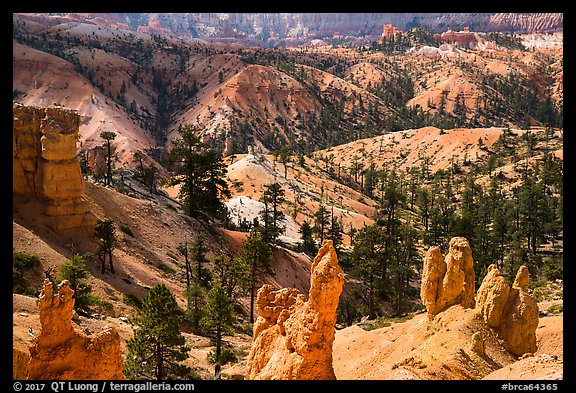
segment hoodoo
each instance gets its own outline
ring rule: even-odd
[[[30,362],[28,366],[28,379],[39,380],[81,380],[124,379],[120,342],[120,337],[117,331],[111,327],[89,336],[75,330],[72,325],[72,318],[74,305],[73,292],[67,279],[58,285],[56,292],[50,280],[46,279],[39,300],[41,331],[30,348]]]
[[[459,304],[466,308],[474,308],[475,304],[474,296],[475,290],[475,277],[472,254],[468,240],[462,237],[455,237],[450,240],[449,247],[449,252],[444,259],[439,247],[435,246],[430,248],[425,256],[421,287],[421,298],[431,320],[437,314],[451,306]]]
[[[48,226],[58,233],[65,235],[92,232],[96,220],[95,216],[90,212],[87,203],[82,199],[85,190],[79,162],[77,158],[76,141],[79,131],[80,117],[76,111],[59,107],[45,108],[26,106],[14,103],[13,108],[13,193],[15,198],[19,198],[19,213],[24,214],[35,209],[29,209],[31,203],[38,207],[47,220]]]
[[[508,351],[518,356],[528,353],[533,353],[537,350],[536,341],[536,332],[539,314],[538,306],[534,299],[528,294],[527,287],[529,280],[529,273],[526,266],[521,266],[518,271],[514,282],[511,288],[507,284],[496,265],[492,264],[478,291],[476,310],[490,327],[495,329],[504,341],[504,345]]]
[[[335,334],[336,311],[344,280],[343,272],[338,263],[337,255],[331,241],[325,241],[311,265],[311,285],[308,299],[296,289],[290,288],[275,290],[269,285],[265,285],[258,290],[257,307],[259,315],[253,329],[253,340],[246,366],[245,379],[335,379],[332,361],[332,346]]]

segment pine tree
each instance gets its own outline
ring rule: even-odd
[[[314,225],[313,229],[314,233],[316,233],[319,238],[321,244],[323,243],[324,239],[326,239],[328,235],[329,223],[330,218],[329,213],[323,203],[321,203],[318,209],[314,215]]]
[[[206,286],[208,279],[208,273],[203,267],[204,264],[209,261],[206,258],[206,254],[208,250],[207,246],[205,244],[205,239],[202,234],[198,234],[194,239],[190,248],[190,256],[191,262],[196,262],[196,277],[198,285]]]
[[[101,262],[101,274],[105,274],[105,267],[106,255],[108,259],[111,273],[115,273],[113,262],[113,250],[115,247],[116,241],[114,224],[112,220],[108,219],[99,219],[96,224],[94,233],[100,244],[98,249],[97,254]]]
[[[264,241],[272,243],[283,233],[284,229],[283,224],[285,220],[285,214],[280,210],[280,206],[285,202],[285,192],[279,183],[276,182],[264,185],[264,189],[261,201],[265,206],[260,215],[263,223],[262,234]]]
[[[175,175],[167,181],[168,185],[181,185],[177,198],[184,204],[190,217],[203,219],[223,217],[227,211],[223,199],[231,196],[225,176],[227,171],[226,165],[223,163],[221,154],[213,149],[208,148],[206,144],[202,143],[198,134],[200,130],[189,125],[182,125],[179,129],[180,138],[173,141],[173,148],[171,152],[171,160],[178,164]]]
[[[104,146],[106,150],[106,173],[105,184],[110,186],[112,181],[112,148],[111,141],[115,139],[117,135],[116,133],[109,131],[104,131],[100,133],[100,137],[105,140]]]
[[[224,335],[234,333],[233,327],[235,322],[233,310],[233,300],[227,295],[226,290],[220,283],[216,283],[210,290],[208,294],[208,300],[206,305],[203,310],[204,317],[200,321],[202,329],[210,334],[215,345],[214,361],[215,365],[215,370],[214,379],[220,379],[221,375],[221,367],[224,363],[222,347]]]
[[[127,341],[128,354],[124,366],[124,374],[129,379],[167,380],[182,379],[194,379],[198,376],[188,367],[180,363],[188,357],[189,348],[179,329],[183,316],[183,311],[178,305],[174,296],[164,284],[158,284],[152,288],[144,298],[141,307],[138,311],[138,315],[134,319],[134,337]]]
[[[90,253],[82,255],[76,254],[70,259],[64,262],[59,268],[58,281],[68,280],[70,283],[70,287],[74,292],[73,297],[75,301],[74,305],[74,309],[78,312],[84,315],[90,315],[92,311],[91,307],[94,303],[95,299],[92,293],[92,288],[84,279],[88,277],[90,273],[86,268],[84,260],[90,258]]]
[[[316,244],[312,236],[313,230],[308,220],[305,220],[302,224],[299,231],[301,238],[302,242],[300,244],[300,249],[304,252],[311,256],[315,255],[317,253],[317,249]]]
[[[327,237],[328,240],[332,240],[334,249],[338,250],[343,241],[343,234],[342,227],[338,219],[334,214],[334,206],[332,206],[332,209],[330,221],[330,228]]]
[[[353,249],[350,255],[350,263],[352,267],[350,274],[351,277],[360,279],[360,284],[363,288],[362,293],[370,320],[376,318],[378,309],[378,302],[382,297],[383,290],[387,285],[387,277],[384,275],[387,270],[386,265],[388,258],[384,251],[384,246],[387,239],[384,229],[378,225],[374,224],[363,228],[357,231],[353,239]]]
[[[272,251],[269,245],[264,241],[259,228],[253,228],[243,243],[238,253],[238,257],[246,263],[250,267],[248,283],[250,298],[250,323],[254,323],[254,304],[257,286],[260,282],[264,274],[275,274],[270,265],[272,255]]]

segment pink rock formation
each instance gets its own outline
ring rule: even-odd
[[[336,310],[344,281],[343,272],[339,266],[337,256],[331,241],[325,241],[311,265],[311,285],[308,299],[296,289],[290,288],[275,290],[269,285],[265,285],[258,290],[257,307],[259,315],[253,329],[253,341],[246,365],[245,379],[335,379],[332,363],[332,346],[335,334]]]
[[[463,31],[454,32],[450,29],[440,35],[440,41],[444,42],[457,45],[464,48],[469,49],[475,50],[477,47],[479,42],[478,37],[475,32],[470,32],[469,28],[465,27]]]
[[[450,240],[449,247],[449,253],[444,258],[438,246],[431,247],[425,255],[421,286],[421,299],[427,310],[430,319],[440,312],[455,304],[459,304],[466,308],[475,308],[475,277],[472,254],[468,241],[462,237],[455,237]]]
[[[118,332],[113,328],[108,328],[96,334],[88,336],[74,330],[72,326],[72,313],[74,306],[73,291],[66,279],[58,287],[58,291],[54,292],[52,284],[47,278],[39,299],[40,320],[42,327],[41,331],[30,348],[30,361],[28,365],[28,379],[39,380],[86,380],[123,379],[123,367],[120,346],[120,338]]]
[[[506,283],[496,266],[492,264],[478,291],[476,310],[485,320],[488,326],[494,328],[503,339],[505,348],[515,355],[520,356],[526,353],[532,353],[536,351],[536,331],[538,324],[539,311],[537,304],[527,291],[527,287],[529,280],[529,273],[526,266],[520,266],[511,289]]]
[[[383,31],[381,37],[378,41],[379,44],[382,44],[385,40],[389,40],[397,34],[401,32],[400,31],[397,27],[392,24],[389,23],[384,25]]]
[[[13,108],[13,193],[15,197],[33,198],[43,202],[42,213],[48,217],[48,225],[59,234],[76,234],[93,230],[96,218],[88,209],[87,204],[83,201],[84,185],[79,162],[76,157],[76,139],[78,135],[80,119],[78,113],[68,109],[30,107],[14,103]]]

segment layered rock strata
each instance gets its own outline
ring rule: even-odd
[[[431,247],[426,254],[424,261],[421,286],[421,299],[427,310],[430,319],[440,312],[454,305],[459,304],[466,308],[475,308],[475,277],[472,254],[468,241],[462,237],[455,237],[450,240],[448,253],[444,259],[439,247],[435,246]]]
[[[79,163],[77,159],[76,140],[78,136],[80,118],[77,112],[62,108],[47,108],[31,107],[14,103],[13,108],[13,193],[15,197],[31,197],[41,202],[42,212],[47,218],[48,225],[59,234],[77,234],[92,231],[96,220],[83,199],[84,185]],[[15,209],[20,205],[15,203]]]
[[[73,292],[68,281],[64,281],[55,289],[50,281],[46,278],[39,300],[40,320],[42,328],[29,350],[30,354],[30,361],[28,365],[28,379],[37,380],[86,380],[123,379],[123,368],[120,345],[120,337],[117,331],[110,327],[90,336],[74,330],[72,323],[72,318],[74,305]]]
[[[537,302],[528,294],[527,287],[529,280],[529,272],[526,266],[520,266],[513,284],[510,288],[496,266],[492,263],[489,267],[487,274],[478,290],[476,301],[476,310],[482,317],[488,326],[494,329],[504,341],[504,345],[507,350],[515,355],[520,356],[526,353],[533,353],[537,350],[536,339],[536,330],[538,325],[539,312]]]
[[[311,285],[308,298],[292,287],[276,290],[270,285],[264,285],[258,290],[257,303],[258,317],[253,328],[253,340],[246,366],[245,379],[335,379],[332,363],[332,346],[335,334],[336,311],[344,281],[343,271],[338,264],[337,256],[330,240],[323,244],[311,266]]]

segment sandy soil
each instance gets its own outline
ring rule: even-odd
[[[356,325],[337,331],[333,349],[333,363],[337,379],[505,379],[509,380],[524,379],[561,379],[563,367],[563,346],[562,342],[563,316],[559,315],[540,318],[537,334],[538,352],[518,361],[504,350],[494,332],[474,320],[472,310],[465,310],[457,306],[446,311],[439,324],[428,324],[426,313],[416,315],[406,322],[395,323],[388,327],[367,331]],[[482,358],[470,350],[470,336],[474,331],[482,331],[485,338],[486,352],[487,356]]]

